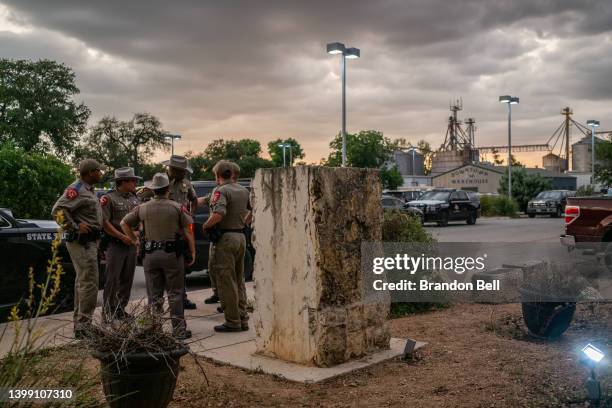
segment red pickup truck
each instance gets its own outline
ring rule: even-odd
[[[572,197],[567,199],[567,204],[565,210],[565,234],[561,235],[561,243],[570,247],[579,247],[581,243],[606,242],[612,242],[612,196],[604,196],[602,197]]]

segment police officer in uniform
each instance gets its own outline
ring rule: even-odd
[[[94,191],[94,184],[99,183],[102,177],[105,167],[93,159],[84,159],[78,165],[79,178],[68,187],[52,208],[52,215],[58,222],[66,233],[67,248],[76,272],[74,300],[74,334],[77,339],[83,338],[96,306],[99,276],[98,265],[97,243],[101,234],[103,218],[100,203]],[[58,216],[61,211],[63,218],[61,224]]]
[[[106,252],[106,279],[103,297],[104,305],[103,309],[105,317],[109,320],[113,318],[122,319],[127,317],[125,310],[129,300],[136,266],[136,247],[128,236],[123,233],[120,224],[121,220],[134,208],[140,204],[135,192],[137,180],[142,179],[134,174],[134,169],[130,167],[116,169],[114,179],[116,188],[100,198],[103,216],[103,225],[108,241]]]
[[[133,230],[142,222],[144,226],[145,242],[145,255],[143,263],[149,304],[153,305],[156,311],[161,312],[163,304],[163,293],[165,288],[167,293],[172,321],[173,333],[180,340],[191,337],[191,333],[186,327],[183,303],[184,279],[184,252],[183,245],[187,244],[192,260],[188,265],[192,264],[195,257],[195,245],[193,237],[189,230],[189,226],[193,221],[191,217],[183,207],[174,201],[168,199],[170,184],[167,174],[156,173],[151,182],[146,183],[147,187],[154,191],[153,199],[137,207],[124,217],[121,223],[122,230],[135,244],[138,240]]]
[[[217,225],[221,234],[217,241],[211,244],[212,263],[222,308],[225,315],[225,323],[214,327],[216,332],[235,332],[248,330],[248,320],[246,291],[244,283],[244,259],[246,247],[246,240],[243,231],[245,225],[244,220],[248,213],[249,192],[246,188],[232,181],[233,165],[226,161],[219,161],[213,169],[218,186],[210,199],[211,213],[203,228],[208,234]]]
[[[169,160],[162,163],[168,167],[168,176],[170,180],[170,199],[185,207],[193,217],[197,209],[198,201],[196,193],[190,181],[186,176],[190,169],[186,157],[177,155],[172,155]],[[188,299],[185,290],[184,295],[184,307],[187,309],[196,309],[196,304]],[[184,286],[186,287],[186,281]]]

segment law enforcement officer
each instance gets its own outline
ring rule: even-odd
[[[168,167],[168,176],[170,180],[170,186],[169,190],[170,194],[169,198],[174,201],[185,207],[192,216],[196,213],[198,202],[196,193],[189,179],[186,177],[188,172],[191,172],[189,167],[187,157],[176,155],[172,155],[169,160],[162,163]],[[184,307],[187,309],[196,309],[196,304],[188,299],[186,291],[184,293]],[[186,287],[186,281],[184,286]]]
[[[78,164],[79,178],[68,187],[52,208],[52,216],[60,223],[63,230],[67,232],[66,245],[76,273],[74,299],[74,332],[75,338],[83,338],[87,327],[91,320],[96,305],[99,279],[97,245],[101,232],[103,219],[100,203],[94,191],[94,184],[100,182],[105,167],[93,159],[85,159]],[[63,220],[58,217],[60,210],[63,215]]]
[[[136,266],[136,247],[130,238],[122,232],[120,222],[132,209],[139,205],[139,200],[135,194],[136,182],[140,177],[135,176],[133,167],[115,169],[114,179],[116,188],[100,198],[103,216],[103,227],[109,241],[106,251],[106,279],[103,297],[105,317],[110,320],[114,318],[122,319],[128,316],[124,310],[129,300]]]
[[[154,198],[148,202],[142,204],[127,214],[121,222],[121,227],[126,235],[130,237],[133,243],[137,243],[137,238],[133,231],[142,221],[144,225],[145,243],[145,255],[143,263],[149,304],[153,305],[156,311],[162,312],[164,288],[167,293],[174,336],[180,339],[186,339],[191,337],[191,332],[186,329],[183,302],[184,278],[184,268],[183,245],[187,243],[192,260],[191,265],[195,257],[195,246],[193,237],[189,230],[189,226],[193,221],[191,217],[180,204],[168,199],[170,183],[167,175],[162,173],[156,173],[151,182],[146,183],[147,187],[154,191]]]
[[[214,264],[212,261],[214,258],[214,246],[210,244],[209,248],[209,252],[208,273],[211,284],[211,287],[213,291],[212,295],[204,300],[204,303],[209,304],[219,303],[219,298],[214,269]],[[230,165],[232,172],[231,179],[233,183],[236,183],[240,175],[240,166],[233,162],[227,161],[229,167]],[[214,195],[217,187],[215,187],[209,196],[204,197],[201,204],[210,205],[210,197]],[[222,308],[217,309],[221,312]]]
[[[219,161],[213,169],[218,186],[211,198],[211,214],[203,227],[205,231],[211,230],[218,224],[221,234],[217,241],[212,244],[212,262],[221,304],[225,315],[225,323],[214,327],[216,332],[234,332],[248,329],[247,297],[244,282],[244,258],[246,247],[246,240],[243,231],[245,225],[243,220],[248,213],[248,201],[249,193],[247,189],[232,181],[232,165],[226,161]]]

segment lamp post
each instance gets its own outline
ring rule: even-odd
[[[600,122],[597,120],[587,120],[587,126],[591,127],[592,143],[592,160],[591,167],[592,173],[591,180],[591,184],[593,184],[595,180],[594,176],[595,160],[595,128],[600,126]]]
[[[416,147],[412,146],[409,149],[409,151],[412,151],[412,175],[413,177],[416,175],[415,172],[415,152],[417,149]]]
[[[519,103],[519,98],[508,95],[504,95],[499,97],[499,102],[508,104],[508,196],[511,200],[512,196],[512,164],[511,141],[511,111],[512,113],[511,105]]]
[[[360,49],[352,47],[346,48],[344,44],[337,42],[327,44],[327,53],[332,54],[342,54],[342,132],[342,167],[346,167],[347,158],[346,153],[346,59],[355,59],[360,57]]]
[[[286,167],[286,160],[285,149],[288,148],[289,148],[290,156],[290,166],[292,166],[292,145],[288,143],[281,143],[277,145],[283,149],[283,167]]]
[[[174,140],[177,139],[181,139],[182,136],[178,134],[169,134],[165,136],[166,141],[167,140],[171,139],[172,146],[171,151],[172,153],[170,154],[174,155]]]

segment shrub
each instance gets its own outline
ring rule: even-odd
[[[383,242],[398,242],[432,244],[437,242],[430,233],[426,231],[422,225],[421,220],[415,217],[401,212],[397,210],[385,210],[384,214],[383,229]],[[391,302],[390,314],[392,318],[402,317],[409,314],[447,307],[445,303],[423,302]],[[420,277],[415,275],[417,279]]]
[[[480,200],[481,206],[481,212],[483,216],[503,216],[516,217],[518,209],[518,205],[515,201],[511,200],[506,196],[500,195],[502,196],[482,196]]]
[[[70,182],[75,179],[69,166],[63,163],[56,157],[49,155],[28,152],[7,143],[0,146],[0,192],[0,207],[10,208],[18,218],[50,218],[51,207]]]
[[[579,187],[576,192],[576,196],[579,197],[593,196],[597,195],[597,193],[593,185],[584,185],[580,187]]]

